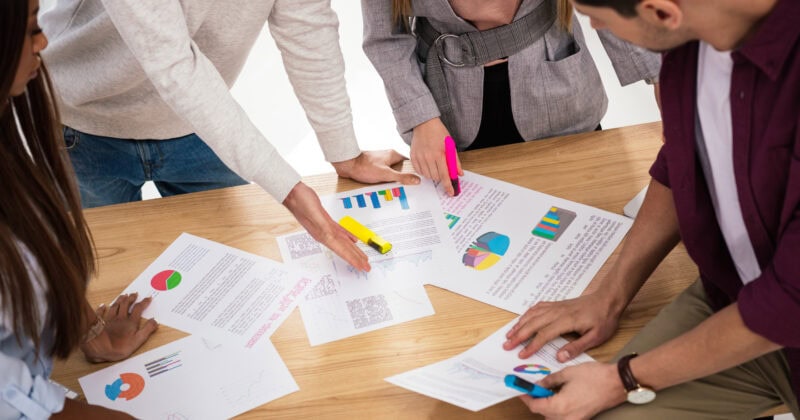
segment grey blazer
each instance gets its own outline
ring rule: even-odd
[[[568,33],[555,24],[537,41],[519,53],[509,57],[509,75],[511,87],[511,99],[514,121],[523,138],[530,140],[593,130],[606,112],[607,100],[598,71],[588,50],[579,23],[573,19],[573,33]],[[363,49],[382,78],[401,136],[410,145],[413,127],[441,115],[430,91],[423,80],[424,65],[417,54],[418,42],[414,36],[398,30],[391,19],[391,0],[362,0],[364,27]],[[483,87],[483,67],[455,67],[443,65],[457,123],[455,127],[447,127],[461,151],[469,146],[477,135],[481,120]],[[599,31],[601,40],[610,57],[619,80],[623,86],[641,80],[658,78],[661,57],[622,41],[605,31]],[[419,0],[413,2],[414,15],[426,17],[437,32],[459,34],[478,30],[454,13],[448,0]],[[523,0],[514,20],[525,16],[545,0]]]

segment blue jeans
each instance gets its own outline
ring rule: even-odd
[[[65,126],[64,131],[65,142],[78,179],[82,204],[86,208],[142,200],[141,188],[146,181],[152,181],[162,196],[167,196],[246,184],[245,180],[229,169],[203,141],[195,134],[169,140],[130,140],[91,135]]]

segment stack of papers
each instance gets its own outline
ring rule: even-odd
[[[393,245],[389,253],[381,254],[364,244],[359,245],[369,257],[372,269],[368,274],[354,269],[302,231],[277,238],[284,264],[185,233],[172,243],[124,292],[154,299],[143,315],[193,335],[79,379],[89,402],[127,412],[137,417],[178,419],[233,416],[299,389],[268,339],[298,304],[311,345],[318,345],[434,314],[424,286],[428,283],[519,314],[539,301],[562,300],[580,295],[631,226],[631,219],[465,171],[459,197],[449,197],[428,179],[415,186],[385,184],[321,197],[322,204],[335,220],[349,215]],[[504,375],[513,373],[533,382],[568,365],[592,360],[583,354],[567,364],[557,363],[554,353],[567,342],[557,339],[526,361],[517,358],[518,350],[507,352],[502,349],[508,325],[460,356],[388,378],[391,383],[472,410],[479,410],[520,394],[504,385]]]

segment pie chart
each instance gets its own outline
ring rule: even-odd
[[[464,253],[462,259],[464,265],[480,271],[485,270],[496,264],[507,251],[510,244],[510,240],[508,236],[494,232],[487,232],[477,238]]]
[[[159,291],[165,291],[173,289],[179,285],[181,281],[182,277],[178,271],[172,270],[164,270],[152,277],[151,282],[151,286],[155,289]]]

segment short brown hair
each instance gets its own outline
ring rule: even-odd
[[[641,0],[575,0],[575,2],[584,5],[598,7],[610,7],[622,16],[633,17],[637,15],[636,7]]]

